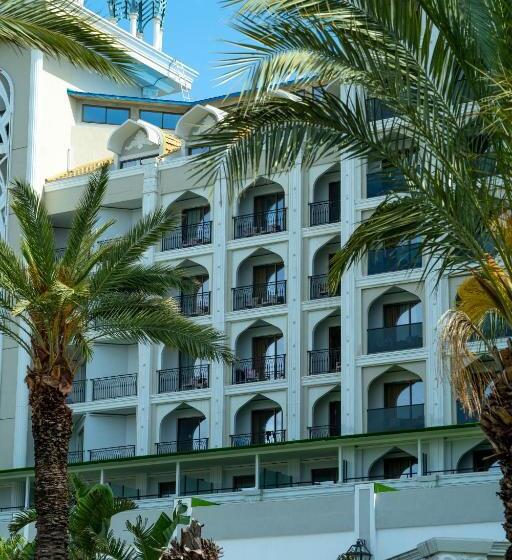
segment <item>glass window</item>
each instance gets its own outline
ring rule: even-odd
[[[207,146],[192,146],[187,148],[187,155],[192,156],[192,155],[196,155],[208,152],[211,149]]]
[[[130,118],[130,110],[127,108],[121,108],[87,105],[83,105],[82,110],[82,121],[90,123],[119,125],[121,124]]]
[[[141,110],[139,113],[139,118],[149,123],[164,129],[168,129],[172,130],[176,128],[176,125],[179,119],[183,115],[179,114],[169,113],[157,111]]]

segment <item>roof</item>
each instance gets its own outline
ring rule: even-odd
[[[52,182],[64,179],[88,174],[93,172],[97,170],[106,165],[108,166],[112,165],[114,161],[113,158],[104,158],[104,159],[93,161],[76,167],[65,172],[62,172],[58,174],[46,179],[46,182]]]

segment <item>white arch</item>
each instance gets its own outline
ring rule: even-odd
[[[186,140],[191,138],[195,134],[201,132],[205,129],[209,128],[208,123],[205,127],[202,123],[207,118],[210,122],[213,120],[211,124],[215,124],[223,119],[227,113],[217,108],[207,104],[203,105],[198,104],[193,107],[178,120],[176,127],[176,134],[180,137]]]
[[[161,129],[151,124],[139,119],[138,120],[128,119],[115,130],[110,136],[107,143],[107,149],[118,155],[121,155],[128,139],[135,135],[139,131],[143,131],[148,139],[146,141],[159,147],[159,155],[165,154],[165,134]]]

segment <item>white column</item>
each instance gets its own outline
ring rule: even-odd
[[[214,189],[212,222],[213,264],[210,272],[212,295],[212,326],[219,331],[226,333],[225,313],[228,305],[227,296],[228,287],[226,282],[227,268],[227,259],[226,246],[228,238],[227,228],[230,223],[230,206],[227,199],[226,181],[222,179]],[[212,396],[211,398],[210,447],[222,447],[229,434],[224,434],[225,424],[229,427],[229,422],[225,423],[224,410],[224,391],[226,366],[221,362],[213,362],[210,367],[210,384]]]
[[[260,488],[260,458],[259,454],[255,454],[255,488],[258,489]]]
[[[436,277],[431,273],[425,282],[424,291],[424,311],[425,315],[423,329],[424,343],[427,350],[425,394],[425,420],[426,426],[437,426],[445,424],[445,385],[448,381],[447,375],[442,370],[442,363],[440,357],[439,338],[439,322],[443,314],[449,306],[449,294],[448,279],[444,277],[436,287]]]
[[[41,96],[40,87],[43,68],[43,54],[37,50],[32,50],[30,65],[30,92],[28,114],[28,130],[26,179],[40,194],[43,187],[43,181],[40,175],[39,154],[38,146],[40,146],[39,129],[40,114],[39,107]],[[26,467],[27,455],[27,448],[29,428],[29,417],[28,390],[24,380],[26,376],[29,363],[29,357],[21,347],[18,349],[17,366],[16,399],[14,426],[13,467]]]
[[[146,455],[152,453],[151,428],[151,410],[150,397],[152,390],[152,381],[153,377],[155,348],[150,344],[139,344],[138,351],[138,402],[136,423],[137,427],[136,440],[136,455]],[[152,162],[144,165],[143,193],[142,198],[142,215],[146,216],[156,210],[158,202],[158,166]],[[143,260],[146,265],[153,263],[155,250],[153,246],[145,253]]]
[[[134,13],[130,13],[129,16],[130,34],[134,36],[137,36],[137,30],[138,16],[136,12]]]
[[[152,19],[153,43],[153,47],[157,50],[162,50],[163,33],[162,32],[162,21],[160,17],[156,17]]]
[[[302,237],[303,187],[302,160],[299,158],[288,176],[288,196],[287,221],[289,233],[287,273],[287,301],[288,311],[286,372],[288,389],[287,394],[287,428],[286,439],[291,440],[301,439],[301,395],[302,353],[302,315],[301,311],[303,262]]]
[[[180,489],[181,483],[180,485],[181,471],[181,466],[179,460],[177,463],[176,461],[175,480],[175,494],[176,496],[180,496],[181,488]]]

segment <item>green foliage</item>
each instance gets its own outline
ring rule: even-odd
[[[103,75],[122,83],[132,83],[135,70],[133,60],[121,47],[113,37],[99,31],[95,26],[98,17],[90,12],[85,11],[69,0],[1,0],[0,5],[0,41],[16,48],[37,49],[50,56],[59,59],[65,58],[72,64]]]
[[[77,207],[70,230],[68,246],[61,257],[56,256],[52,222],[45,207],[29,185],[16,180],[11,190],[12,207],[22,230],[21,245],[23,260],[19,259],[4,241],[0,241],[0,331],[17,340],[31,355],[33,364],[28,383],[36,384],[43,382],[58,383],[62,391],[69,391],[72,376],[81,361],[90,357],[93,342],[101,337],[130,342],[163,343],[196,357],[215,360],[231,360],[231,352],[224,346],[222,334],[207,326],[202,326],[181,315],[176,301],[168,296],[170,289],[186,285],[181,272],[167,265],[144,263],[144,253],[160,240],[162,236],[176,225],[176,219],[159,210],[145,217],[124,236],[104,244],[98,244],[98,240],[111,224],[98,225],[98,215],[108,182],[108,171],[104,168],[92,176]],[[27,343],[18,330],[17,325],[32,343]]]
[[[33,560],[35,552],[35,547],[34,543],[28,543],[21,535],[15,535],[5,539],[0,537],[0,560]]]

